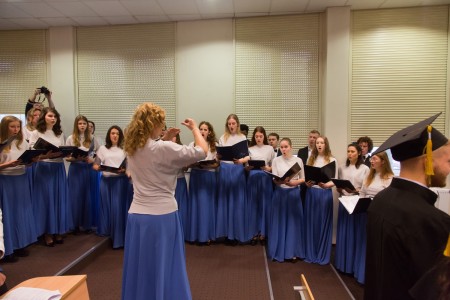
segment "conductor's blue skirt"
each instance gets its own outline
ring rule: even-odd
[[[150,299],[159,300],[187,300],[192,299],[187,275],[185,257],[185,251],[180,219],[177,211],[169,214],[161,215],[129,214],[127,225],[125,242],[124,261],[122,285],[122,299],[127,300],[146,300]]]
[[[185,239],[192,242],[196,241],[201,242],[207,242],[210,240],[215,240],[216,207],[216,189],[217,181],[216,172],[212,171],[197,169],[192,169],[191,172],[189,184],[190,199],[189,208],[189,231],[185,235]]]
[[[230,164],[221,162],[220,167],[218,181],[217,206],[216,233],[216,238],[227,237],[232,240],[237,240],[241,242],[249,241],[251,238],[247,233],[245,226],[246,213],[245,209],[247,196],[246,193],[246,181],[243,164]]]
[[[271,176],[260,170],[250,170],[247,182],[247,204],[246,208],[247,214],[247,221],[248,235],[251,239],[259,234],[262,236],[266,236],[267,234],[270,215],[269,213],[271,208],[273,189],[272,179]]]
[[[37,234],[41,235],[45,233],[50,234],[65,234],[68,230],[68,194],[65,166],[63,162],[46,162],[42,161],[36,163],[34,175],[33,192],[33,207],[36,223]]]
[[[109,236],[112,240],[113,244],[113,248],[117,248],[124,247],[125,239],[126,220],[128,208],[129,187],[130,185],[128,177],[125,174],[120,176],[103,176],[100,185],[100,202],[99,219],[97,231],[98,234],[104,236]]]
[[[268,254],[269,258],[282,262],[286,259],[299,258],[305,258],[304,233],[304,219],[302,203],[300,195],[300,190],[297,188],[288,188],[276,187],[273,195],[271,219],[268,236]]]
[[[188,224],[189,225],[188,219],[189,217],[189,210],[188,212],[189,207],[188,206],[190,201],[188,191],[186,179],[183,175],[183,177],[177,178],[177,183],[175,191],[175,195],[174,195],[177,202],[179,215],[180,217],[183,230],[184,231],[184,237],[189,230]]]
[[[14,250],[24,248],[37,240],[37,234],[35,230],[35,223],[32,206],[31,191],[27,173],[20,175],[0,175],[0,202],[3,218],[3,231],[5,251],[4,255],[8,255],[12,254]]]
[[[80,227],[85,230],[88,230],[92,228],[94,219],[93,202],[91,188],[91,165],[84,162],[72,162],[69,167],[68,176],[68,192],[69,210],[71,218],[70,229],[79,229]]]
[[[367,216],[367,212],[362,212],[364,213],[355,214],[355,249],[354,272],[354,276],[359,283],[364,284],[365,280],[365,268],[366,252],[367,236],[366,232]]]
[[[306,245],[306,256],[305,261],[311,263],[315,263],[323,265],[329,263],[330,259],[332,243],[333,211],[333,198],[331,189],[309,188],[306,193],[305,206],[304,215],[305,213]]]
[[[345,273],[352,274],[353,273],[355,257],[355,215],[349,213],[341,203],[339,203],[338,213],[337,228],[336,238],[335,255],[335,267],[340,271]]]

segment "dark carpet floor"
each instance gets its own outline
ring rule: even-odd
[[[338,276],[330,265],[321,266],[300,261],[296,263],[282,263],[267,261],[265,257],[264,247],[259,245],[253,246],[248,245],[229,246],[222,244],[214,244],[210,246],[201,246],[186,244],[186,261],[193,299],[198,300],[238,300],[242,299],[277,300],[300,299],[299,295],[293,289],[293,285],[300,285],[300,274],[305,274],[316,300],[362,299],[363,288],[350,276],[340,274]],[[67,236],[65,244],[51,248],[38,244],[30,246],[30,257],[21,258],[15,263],[3,263],[2,265],[8,278],[8,286],[11,287],[22,281],[33,277],[54,275],[83,253],[93,247],[94,243],[101,243],[105,239],[92,235]],[[91,260],[76,268],[76,272],[87,275],[89,293],[92,300],[109,300],[120,299],[122,274],[123,254],[123,249],[113,250],[109,244]]]

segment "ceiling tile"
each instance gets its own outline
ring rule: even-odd
[[[4,19],[0,19],[0,30],[8,30],[23,29],[23,26],[20,25],[9,21],[9,20]]]
[[[347,2],[346,4],[350,6],[352,10],[365,9],[372,9],[379,8],[383,2],[387,1],[385,0],[347,0]]]
[[[141,16],[137,15],[134,17],[142,23],[160,22],[168,22],[171,20],[166,16]]]
[[[135,24],[139,22],[132,16],[105,16],[104,19],[106,19],[109,23],[113,25],[126,24]]]
[[[270,0],[234,0],[235,13],[268,13],[270,8]]]
[[[100,16],[121,16],[130,15],[130,13],[123,7],[119,1],[93,1],[91,2],[86,2],[84,3],[88,6],[95,12]]]
[[[41,17],[64,17],[64,15],[59,12],[46,3],[14,3],[13,5],[22,10],[33,16],[38,18]]]
[[[0,17],[7,18],[20,18],[31,17],[31,15],[25,12],[11,4],[7,3],[0,3]]]
[[[52,27],[67,26],[78,26],[78,25],[73,19],[67,18],[40,18],[40,20],[48,24]]]
[[[157,1],[166,14],[169,15],[173,14],[176,15],[192,15],[199,14],[199,11],[194,0],[157,0]]]
[[[381,8],[389,8],[400,7],[404,7],[408,6],[409,7],[416,6],[420,5],[421,1],[422,0],[411,0],[407,2],[406,4],[404,0],[386,0],[381,6]]]
[[[309,12],[325,11],[327,7],[345,6],[347,1],[345,0],[325,0],[315,1],[311,0],[306,8],[306,10]]]
[[[229,0],[195,0],[197,6],[200,13],[200,14],[204,15],[219,14],[233,14],[234,16],[234,11],[233,2]]]
[[[309,1],[310,0],[301,0],[297,1],[287,0],[272,0],[271,3],[270,8],[270,12],[288,12],[292,13],[299,12],[304,12]]]
[[[105,20],[103,18],[97,17],[73,17],[74,20],[82,26],[93,26],[108,25],[109,23]]]
[[[136,15],[165,15],[164,11],[161,8],[156,2],[152,1],[121,1],[121,3],[131,14]]]
[[[178,15],[173,14],[168,16],[171,21],[185,21],[200,20],[201,18],[202,17],[198,14],[194,14],[190,15],[191,14],[185,15],[182,14]]]
[[[65,16],[72,17],[80,17],[97,16],[97,14],[82,2],[49,2],[48,4],[65,15]]]
[[[43,22],[36,18],[14,18],[12,19],[8,19],[12,22],[20,25],[24,27],[24,28],[35,29],[40,29],[47,28],[50,26],[44,22]]]

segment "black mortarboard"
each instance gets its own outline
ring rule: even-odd
[[[439,148],[447,143],[448,139],[440,132],[431,126],[431,124],[441,113],[435,115],[399,131],[394,134],[383,143],[373,154],[373,155],[391,148],[391,152],[394,159],[401,162],[410,158],[417,157],[426,153],[431,156],[431,152]],[[427,145],[432,151],[426,151]]]

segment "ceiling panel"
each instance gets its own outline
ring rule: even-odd
[[[23,28],[45,28],[51,26],[90,26],[116,24],[125,24],[159,22],[195,20],[222,18],[245,17],[286,14],[318,12],[324,12],[327,7],[342,6],[350,6],[352,10],[418,6],[423,5],[450,5],[450,0],[0,0],[0,30],[5,30]]]

